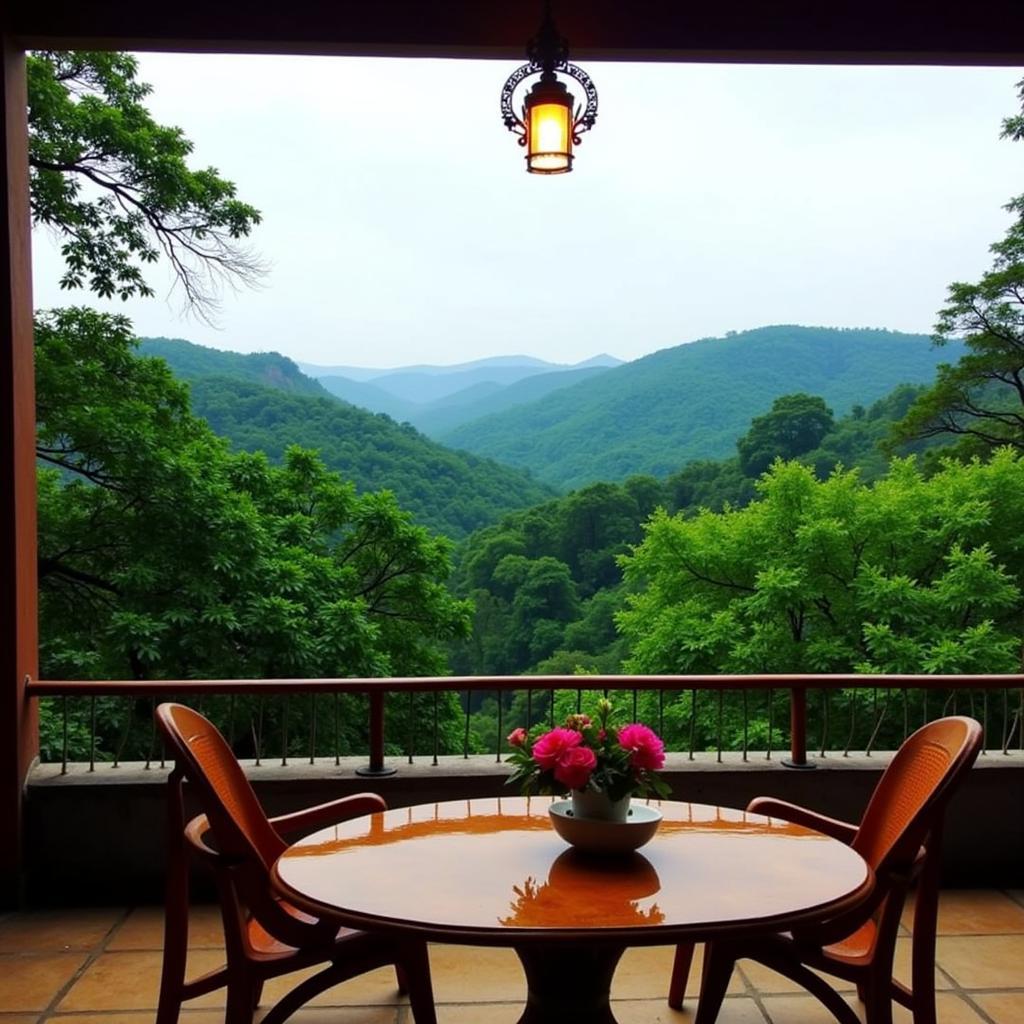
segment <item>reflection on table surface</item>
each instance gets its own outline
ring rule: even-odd
[[[279,862],[278,873],[285,885],[320,903],[359,914],[449,928],[512,929],[592,928],[647,928],[770,917],[819,906],[843,897],[863,885],[868,873],[863,861],[844,845],[796,825],[732,809],[677,802],[654,802],[664,816],[657,835],[640,853],[604,860],[570,850],[553,831],[547,812],[552,799],[514,797],[429,804],[387,811],[331,826],[296,844]]]

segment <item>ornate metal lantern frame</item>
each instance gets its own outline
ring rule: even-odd
[[[506,128],[518,136],[518,144],[527,149],[527,172],[536,173],[566,173],[572,170],[572,146],[580,143],[582,133],[591,129],[596,122],[598,107],[597,89],[589,75],[582,68],[568,61],[568,41],[558,33],[552,18],[550,0],[547,1],[543,21],[537,33],[529,42],[526,50],[528,61],[513,71],[504,84],[501,94],[501,115]],[[558,80],[557,71],[577,81],[583,90],[586,104],[579,102],[572,112],[564,165],[553,169],[535,166],[531,159],[529,129],[529,96],[524,103],[521,116],[515,112],[514,95],[520,85],[536,75],[541,79],[533,88],[533,94],[565,90],[567,100],[571,104],[571,96],[563,83]]]

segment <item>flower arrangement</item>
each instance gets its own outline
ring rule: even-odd
[[[617,727],[611,724],[614,708],[609,700],[598,701],[596,721],[584,714],[570,714],[563,725],[546,731],[535,730],[532,739],[522,727],[515,730],[506,738],[512,749],[510,760],[516,767],[507,783],[519,786],[524,794],[538,793],[563,795],[571,791],[604,793],[612,803],[630,796],[668,796],[671,788],[655,773],[664,766],[664,743],[648,726],[634,723]]]

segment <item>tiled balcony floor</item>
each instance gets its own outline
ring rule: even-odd
[[[161,911],[157,908],[51,911],[0,917],[0,1024],[153,1024],[161,957]],[[940,1024],[1021,1024],[1024,1020],[1024,891],[945,891],[940,908],[936,982]],[[511,1024],[519,1018],[525,985],[519,963],[511,951],[433,945],[431,958],[439,1024]],[[782,977],[748,962],[735,974],[720,1024],[817,1024],[832,1020],[814,1000],[798,992]],[[392,971],[383,969],[332,989],[291,1019],[297,1024],[413,1024],[407,1003],[397,995]],[[620,1024],[686,1024],[692,1020],[693,1002],[684,1013],[671,1012],[665,1004],[672,952],[663,948],[628,951],[620,964],[612,991]],[[220,962],[219,921],[213,908],[199,908],[192,924],[191,967],[207,970]],[[211,994],[182,1014],[182,1024],[219,1024],[222,1019],[220,994]],[[898,954],[905,964],[910,939],[907,931]],[[909,1024],[910,1014],[897,1010],[896,1024]],[[276,996],[271,983],[264,1003]]]

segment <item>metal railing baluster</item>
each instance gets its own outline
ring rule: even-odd
[[[317,732],[317,695],[314,693],[310,693],[310,706],[309,711],[311,722],[309,736],[310,747],[309,758],[309,765],[315,765]]]
[[[723,733],[724,690],[718,689],[718,696],[717,723],[717,750],[716,763],[722,763],[723,743],[722,739]]]
[[[68,768],[69,734],[68,699],[66,695],[61,698],[62,704],[62,753],[61,774],[66,776]]]
[[[697,703],[697,689],[691,689],[691,713],[688,760],[693,761],[695,758],[696,723]]]
[[[747,763],[748,759],[749,720],[748,697],[748,692],[744,689],[742,693],[743,726],[742,739],[742,761]]]
[[[438,722],[439,702],[439,691],[433,691],[433,754],[432,765],[436,767],[439,763],[438,759],[439,747],[439,726]]]
[[[820,753],[820,757],[824,759],[827,753],[828,738],[830,722],[830,694],[828,690],[822,690],[822,719]]]
[[[96,696],[90,697],[90,745],[89,772],[95,772],[96,746]]]
[[[415,695],[413,691],[409,691],[407,701],[407,735],[406,739],[407,753],[407,763],[411,766],[414,762],[415,724]]]
[[[503,691],[498,690],[497,693],[497,737],[496,762],[501,764],[501,750],[503,731]]]
[[[870,735],[865,750],[865,756],[870,757],[872,752],[873,746],[881,727],[882,722],[887,712],[888,706],[888,690],[885,703],[881,706],[881,710],[878,712],[878,692],[876,687],[874,694],[874,700],[876,715],[873,730]]]
[[[340,766],[340,693],[334,693],[333,710],[333,725],[334,738],[335,767]]]
[[[281,722],[281,741],[282,745],[281,766],[284,767],[288,765],[288,733],[290,704],[289,700],[289,696],[286,692],[283,699],[283,704]]]
[[[255,766],[260,768],[261,764],[264,718],[264,699],[261,694],[258,701],[257,722],[253,727],[253,733],[255,760]]]

